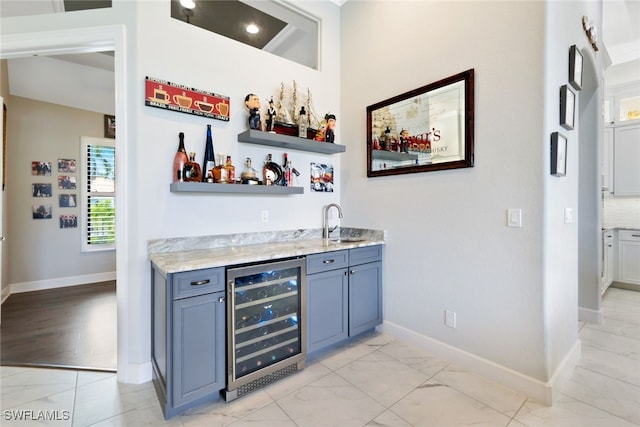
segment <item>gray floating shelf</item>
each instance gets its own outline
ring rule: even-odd
[[[346,146],[337,144],[321,142],[292,136],[265,132],[251,129],[237,135],[240,142],[270,146],[274,147],[329,154],[341,153],[346,151]]]
[[[382,150],[372,150],[372,158],[379,160],[402,161],[410,160],[414,161],[418,159],[418,154],[412,154]]]
[[[225,193],[248,194],[282,195],[295,194],[301,194],[305,191],[303,187],[266,186],[262,185],[230,184],[220,184],[197,182],[175,182],[170,184],[170,192],[185,192],[208,193]]]

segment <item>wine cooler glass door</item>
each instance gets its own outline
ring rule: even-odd
[[[234,388],[247,383],[293,362],[292,358],[304,360],[305,354],[303,328],[303,282],[305,275],[304,258],[227,270],[229,301],[228,319],[229,328],[228,339],[229,387]]]

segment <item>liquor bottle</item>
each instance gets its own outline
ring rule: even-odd
[[[224,165],[224,154],[219,154],[219,160],[217,165],[212,168],[213,179],[215,183],[227,183],[227,170]]]
[[[234,167],[231,160],[231,156],[227,156],[226,159],[225,168],[227,172],[227,182],[230,183],[235,183],[235,165]]]
[[[183,169],[188,160],[184,144],[184,133],[180,131],[179,136],[179,146],[177,151],[174,156],[173,167],[173,182],[180,182],[184,181],[183,176]]]
[[[263,181],[264,185],[274,185],[275,175],[273,171],[270,166],[271,166],[272,160],[272,154],[269,153],[263,167]]]
[[[288,160],[284,170],[284,185],[289,187],[293,187],[293,176],[291,162],[292,161]]]
[[[203,163],[202,172],[203,178],[203,182],[207,182],[208,172],[215,167],[215,160],[214,153],[212,136],[211,131],[211,125],[207,125],[206,138],[206,142]]]
[[[252,162],[250,158],[247,158],[245,162],[245,168],[241,174],[241,180],[242,184],[258,184],[259,182],[255,169],[252,168]]]
[[[202,180],[202,176],[201,169],[200,165],[195,161],[195,157],[196,153],[191,151],[189,154],[189,161],[185,165],[183,169],[183,177],[184,181],[189,182],[198,182]]]
[[[298,128],[298,136],[301,138],[307,138],[307,133],[308,121],[306,113],[304,106],[302,106],[300,112],[299,111]]]

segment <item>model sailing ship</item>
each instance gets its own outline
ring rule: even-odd
[[[318,130],[321,126],[313,107],[311,91],[307,88],[307,95],[303,103],[298,100],[298,88],[297,83],[294,79],[290,97],[283,82],[281,82],[280,91],[278,95],[278,100],[277,111],[273,125],[273,129],[267,129],[279,134],[295,136],[299,136],[299,128],[301,117],[304,122],[303,127],[306,123],[307,133],[306,139],[314,139]],[[300,116],[301,110],[305,112]]]

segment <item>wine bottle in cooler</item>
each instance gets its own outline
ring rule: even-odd
[[[180,131],[179,136],[179,146],[177,151],[174,156],[173,167],[173,182],[180,182],[184,181],[183,176],[183,171],[184,167],[188,161],[186,150],[184,144],[184,133]]]
[[[207,125],[206,138],[205,150],[204,155],[202,172],[203,178],[203,182],[207,182],[206,178],[208,174],[215,166],[215,159],[214,155],[213,142],[211,130],[211,125]]]

